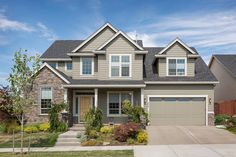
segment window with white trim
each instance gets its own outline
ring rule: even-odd
[[[66,62],[66,70],[72,70],[72,62]]]
[[[80,63],[81,67],[80,69],[81,71],[81,75],[93,75],[93,58],[91,57],[81,57],[81,65]]]
[[[48,114],[49,111],[51,107],[52,99],[52,88],[50,87],[42,87],[41,90],[41,114]]]
[[[168,61],[168,75],[171,76],[182,76],[186,75],[186,58],[169,58]]]
[[[122,109],[122,104],[125,100],[129,100],[132,104],[132,96],[133,98],[132,92],[108,92],[108,115],[110,116],[114,115],[115,116],[119,115],[118,116],[123,114]]]
[[[111,55],[110,58],[110,76],[113,77],[130,77],[131,75],[131,55],[124,54],[126,55]]]

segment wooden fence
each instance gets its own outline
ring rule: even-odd
[[[236,115],[236,100],[227,100],[229,101],[224,101],[217,103],[215,103],[214,108],[215,115],[222,114],[226,114],[232,116],[232,115]]]

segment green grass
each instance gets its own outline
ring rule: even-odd
[[[24,155],[26,157],[133,157],[133,151],[131,150],[126,150],[124,151],[89,151],[71,152],[36,152]],[[14,155],[11,153],[0,153],[0,156],[3,157],[16,157],[21,156],[20,154]]]
[[[235,134],[236,134],[236,127],[230,127],[232,128],[228,128],[227,130]]]
[[[38,133],[32,133],[31,138],[31,147],[50,147],[54,146],[58,137],[59,133],[58,133],[40,132]],[[13,138],[12,135],[6,134],[0,134],[0,148],[7,148],[12,147],[12,142]],[[20,147],[20,135],[18,132],[15,136],[15,148]],[[30,134],[28,134],[24,133],[24,147],[28,147],[29,140],[30,136]]]

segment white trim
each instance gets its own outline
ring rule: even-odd
[[[94,57],[80,57],[80,76],[83,77],[90,77],[94,76]],[[82,72],[83,68],[82,65],[83,67],[82,60],[84,58],[91,58],[92,59],[92,63],[91,67],[92,65],[91,70],[91,74],[83,74],[83,70]]]
[[[67,102],[68,98],[68,89],[66,87],[64,90],[64,102]]]
[[[44,68],[45,67],[49,68],[52,72],[53,72],[60,78],[68,84],[71,83],[59,73],[47,63],[45,62],[40,68],[37,72],[36,71],[34,75]]]
[[[67,53],[67,55],[72,56],[95,56],[95,54],[93,53]]]
[[[64,62],[65,66],[65,71],[72,71],[73,69],[73,65],[72,61],[70,62],[66,61],[68,62]],[[71,63],[72,65],[72,69],[68,69],[67,66],[68,63]]]
[[[141,107],[144,108],[144,88],[141,88]]]
[[[166,76],[168,76],[173,77],[171,76],[176,77],[187,76],[187,57],[167,57],[166,60]],[[184,59],[185,63],[185,74],[183,75],[177,75],[177,60],[180,59]],[[176,75],[169,75],[169,59],[175,59],[176,61]]]
[[[111,79],[115,78],[113,79],[119,78],[119,79],[123,78],[124,79],[128,78],[132,78],[132,57],[134,57],[130,54],[109,54],[109,78]],[[112,56],[119,56],[119,76],[111,76],[111,63],[112,65],[111,60]],[[121,59],[122,61],[122,56],[129,56],[129,76],[122,76],[122,68],[121,64],[122,66],[122,62]]]
[[[214,111],[208,111],[208,114],[215,114]]]
[[[119,35],[121,35],[127,39],[129,41],[136,47],[140,50],[145,50],[135,42],[127,35],[121,31],[119,31],[114,35],[113,35],[110,39],[100,46],[97,50],[101,50],[106,46],[112,41]]]
[[[150,112],[149,107],[150,97],[204,97],[205,99],[205,103],[206,101],[205,106],[206,110],[205,111],[205,123],[207,127],[208,125],[208,106],[209,100],[208,95],[147,95],[148,112],[148,115],[150,115]]]
[[[94,33],[90,36],[77,47],[71,52],[76,52],[78,50],[82,47],[93,38],[104,29],[107,27],[111,28],[114,32],[115,32],[119,31],[110,24],[111,23],[107,23],[105,24],[101,27]]]
[[[122,84],[118,84],[120,85],[116,84],[111,85],[109,84],[110,85],[106,84],[94,85],[89,84],[85,84],[77,85],[78,84],[73,85],[69,84],[71,85],[67,84],[69,85],[61,85],[64,87],[71,88],[69,87],[74,88],[79,87],[83,88],[92,87],[99,87],[104,88],[102,87],[107,88],[107,87],[112,88],[118,88],[116,87],[128,88],[132,87],[135,88],[146,87],[146,86],[145,84],[141,85],[136,85]]]
[[[98,89],[96,87],[94,90],[94,105],[96,109],[98,106]]]
[[[122,114],[121,113],[121,94],[124,93],[131,93],[131,104],[133,104],[133,91],[107,91],[107,117],[126,117],[126,115]],[[119,114],[109,114],[109,94],[111,93],[118,93],[119,95]]]
[[[210,82],[206,81],[145,81],[145,84],[217,84],[220,82],[216,81],[208,81]]]
[[[176,57],[176,55],[172,55],[160,54],[158,54],[154,55],[158,58],[162,58],[171,57]],[[199,55],[197,55],[189,54],[188,53],[187,58],[197,58],[201,56]]]
[[[72,61],[72,59],[70,58],[40,58],[41,61]]]
[[[162,54],[169,48],[177,42],[178,42],[189,51],[193,54],[196,54],[196,52],[195,52],[182,41],[178,38],[177,38],[174,40],[166,46],[163,50],[158,53],[158,54]],[[155,56],[157,57],[156,54]]]

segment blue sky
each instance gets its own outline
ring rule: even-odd
[[[99,27],[106,22],[110,22],[117,28],[127,33],[133,38],[137,32],[139,39],[143,40],[145,46],[164,46],[178,36],[186,43],[190,46],[195,46],[206,62],[208,62],[212,54],[221,53],[236,53],[236,0],[190,0],[178,0],[178,4],[173,0],[120,0],[112,0],[108,1],[98,0],[88,0],[84,1],[74,0],[13,0],[0,0],[0,84],[7,84],[6,78],[11,70],[13,53],[20,48],[27,49],[29,54],[35,55],[37,53],[42,54],[50,45],[55,39],[84,39]]]

